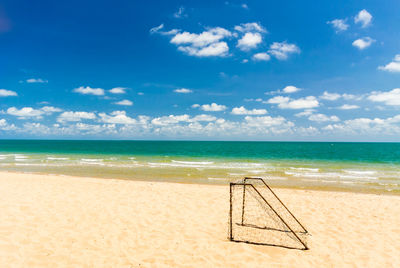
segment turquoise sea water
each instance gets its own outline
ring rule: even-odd
[[[0,140],[0,170],[47,173],[112,178],[210,183],[226,183],[246,176],[267,177],[272,185],[295,187],[400,193],[400,143],[340,143],[318,142],[223,142],[181,141],[84,141],[32,140]]]

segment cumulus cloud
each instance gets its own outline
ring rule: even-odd
[[[372,20],[372,16],[367,10],[363,9],[358,13],[354,19],[354,22],[357,24],[361,24],[361,27],[364,28],[365,28],[371,25]]]
[[[48,81],[40,78],[29,78],[31,79],[27,79],[26,82],[29,83],[48,83]]]
[[[133,102],[129,100],[125,99],[126,100],[122,100],[114,103],[117,105],[126,106],[132,106],[133,104]]]
[[[82,87],[76,88],[72,91],[74,92],[86,95],[95,95],[100,96],[105,94],[105,93],[104,89],[100,88],[96,88],[86,87],[80,86]]]
[[[12,131],[17,130],[17,128],[14,124],[10,124],[4,119],[0,119],[0,130],[7,131]]]
[[[269,61],[270,59],[270,55],[266,53],[257,53],[253,55],[252,58],[253,60],[258,61]]]
[[[302,98],[296,99],[292,99],[288,97],[278,96],[277,96],[268,100],[267,102],[271,104],[278,104],[278,107],[282,109],[303,109],[314,108],[319,106],[319,103],[317,99],[313,96],[309,96]]]
[[[115,111],[108,115],[105,113],[99,113],[100,121],[105,123],[114,124],[133,124],[137,123],[137,120],[128,116],[127,116],[125,111]]]
[[[334,101],[340,98],[341,96],[340,94],[336,93],[330,93],[326,91],[324,91],[323,95],[320,96],[320,98],[325,100]]]
[[[338,109],[343,110],[349,110],[361,108],[357,105],[355,105],[343,104],[342,106],[338,107]]]
[[[294,93],[300,91],[301,89],[294,86],[287,86],[281,91],[284,93],[289,93],[287,94],[291,93]]]
[[[182,115],[173,115],[158,117],[151,120],[151,123],[155,125],[165,126],[166,125],[172,124],[176,124],[180,122],[188,122],[190,118],[190,116],[186,114]]]
[[[228,108],[224,105],[220,105],[215,103],[210,103],[212,104],[195,105],[197,104],[192,105],[193,108],[199,108],[204,111],[215,112],[223,111],[227,109]]]
[[[128,88],[120,87],[116,87],[109,90],[109,92],[113,94],[124,94],[126,93],[126,89]]]
[[[374,102],[379,102],[383,103],[387,105],[396,106],[400,105],[400,88],[396,88],[392,90],[386,92],[376,91],[372,92],[368,97],[368,99]]]
[[[252,23],[243,23],[234,27],[235,30],[239,32],[245,33],[250,32],[255,32],[266,33],[267,31],[264,27],[259,24],[259,23],[254,22]]]
[[[288,86],[287,86],[281,90],[281,89],[275,91],[265,92],[266,95],[283,94],[289,94],[297,92],[302,90],[303,89],[290,85]]]
[[[335,19],[326,23],[331,24],[334,29],[335,29],[336,33],[347,30],[349,26],[346,22],[346,20],[342,19]]]
[[[70,122],[78,122],[82,120],[83,119],[91,120],[96,119],[96,115],[94,113],[90,112],[76,111],[77,112],[71,111],[66,111],[68,112],[64,112],[58,116],[57,121],[57,122],[61,123]]]
[[[327,121],[337,122],[341,120],[336,116],[328,116],[324,114],[312,114],[307,118],[311,121],[322,122],[329,122]]]
[[[242,50],[244,51],[248,51],[257,47],[262,41],[262,37],[260,33],[256,32],[257,33],[248,32],[244,34],[242,38],[238,40],[237,47]]]
[[[24,107],[20,109],[18,109],[15,107],[11,107],[7,109],[6,113],[10,115],[16,116],[19,119],[25,119],[32,118],[41,119],[43,114],[45,113],[44,111],[32,108],[33,107]]]
[[[62,109],[56,107],[50,106],[45,106],[41,108],[40,109],[40,110],[47,114],[50,114],[58,112],[62,112]]]
[[[229,48],[226,42],[216,42],[218,43],[213,43],[204,47],[183,46],[179,46],[178,49],[179,50],[191,56],[204,57],[218,56],[220,57],[227,56],[229,49]]]
[[[256,109],[248,110],[243,106],[239,107],[234,107],[231,112],[232,114],[239,115],[262,115],[267,114],[267,110],[265,109]]]
[[[216,28],[211,28],[199,34],[186,32],[178,33],[172,38],[170,42],[178,46],[178,50],[179,50],[193,56],[203,57],[214,56],[226,56],[229,50],[229,48],[226,42],[220,41],[225,38],[232,36],[231,32],[223,28],[219,27],[214,27]]]
[[[185,94],[192,93],[193,91],[189,89],[185,88],[178,88],[180,89],[175,89],[174,92],[177,93]]]
[[[18,94],[14,91],[4,89],[0,89],[0,97],[18,96]]]
[[[352,45],[360,50],[362,50],[367,48],[372,45],[371,44],[377,41],[369,37],[365,37],[363,38],[358,39],[354,41],[353,41]]]
[[[396,54],[393,60],[393,61],[384,66],[379,66],[378,69],[381,70],[391,72],[400,72],[400,54]]]
[[[309,116],[315,112],[317,110],[313,109],[307,109],[302,112],[298,113],[295,114],[296,117],[305,117]]]
[[[385,135],[400,135],[400,125],[399,127],[400,119],[400,114],[392,117],[386,118],[357,118],[344,121],[342,124],[330,124],[323,128],[325,130],[334,133],[339,133],[349,135],[356,135],[358,136],[362,134],[371,135],[375,134],[380,136]]]
[[[271,55],[275,56],[278,60],[286,60],[289,56],[291,54],[298,54],[300,53],[300,49],[294,44],[290,44],[285,41],[283,42],[275,42],[270,45],[270,49],[268,51]]]

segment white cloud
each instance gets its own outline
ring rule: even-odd
[[[4,119],[0,119],[0,130],[7,131],[12,131],[17,130],[17,128],[14,124],[10,124]]]
[[[361,108],[357,105],[355,105],[343,104],[342,106],[338,107],[338,109],[345,110],[349,110]]]
[[[393,61],[384,66],[379,66],[378,69],[390,72],[400,72],[400,54],[396,54],[393,60]]]
[[[243,58],[242,63],[247,63],[248,61],[248,59],[244,59]]]
[[[192,118],[190,121],[195,122],[201,121],[208,122],[215,121],[218,119],[214,116],[203,114],[199,115],[198,115]]]
[[[223,111],[227,109],[228,108],[224,105],[220,105],[215,103],[210,103],[212,104],[205,104],[200,106],[200,105],[193,108],[199,107],[201,110],[205,111],[209,111],[214,112]]]
[[[248,5],[244,3],[244,4],[241,5],[242,8],[247,9],[248,9]]]
[[[248,51],[257,47],[262,41],[262,37],[260,33],[256,32],[257,33],[248,32],[244,34],[244,35],[242,38],[238,40],[237,47],[244,51]]]
[[[120,87],[116,87],[109,90],[109,92],[113,94],[124,94],[126,93],[126,89],[128,88]]]
[[[347,30],[349,26],[346,22],[346,20],[342,19],[335,19],[331,21],[328,21],[327,23],[332,25],[336,32],[336,33]]]
[[[29,78],[31,79],[27,79],[26,82],[29,83],[48,83],[48,81],[40,78]]]
[[[274,42],[274,43],[270,45],[269,53],[274,56],[279,60],[286,60],[290,54],[294,54],[295,53],[299,54],[300,53],[300,49],[294,44],[289,44],[285,41],[283,42]]]
[[[4,89],[0,89],[0,97],[18,96],[18,94],[14,91]]]
[[[86,119],[91,120],[96,118],[96,116],[94,113],[90,112],[76,111],[78,112],[70,111],[66,111],[68,112],[64,112],[58,116],[57,121],[57,122],[61,123],[68,122],[78,122],[82,120],[82,119]]]
[[[125,106],[132,106],[133,104],[133,102],[129,100],[125,99],[126,100],[120,100],[122,101],[115,102],[115,104]]]
[[[185,8],[183,7],[179,7],[178,10],[172,15],[176,18],[180,18],[187,17],[187,14],[185,12]]]
[[[294,86],[287,86],[281,91],[284,93],[289,93],[287,94],[291,93],[294,93],[300,91],[301,89]]]
[[[18,119],[25,119],[32,118],[41,119],[43,114],[45,113],[44,111],[35,109],[31,107],[24,107],[20,109],[18,109],[15,107],[9,107],[6,112],[7,114],[12,115],[18,117]]]
[[[74,92],[87,95],[98,95],[96,96],[104,95],[104,89],[100,88],[96,88],[86,87],[80,86],[82,87],[76,88],[72,91]]]
[[[249,32],[255,32],[266,33],[267,31],[264,27],[259,24],[255,22],[251,23],[243,23],[234,27],[234,28],[236,31],[244,33]]]
[[[337,122],[341,120],[336,116],[328,116],[324,114],[313,114],[308,117],[308,118],[310,121],[323,122],[329,122],[327,121]]]
[[[290,100],[290,98],[288,97],[281,96],[278,96],[274,97],[268,100],[267,103],[274,104],[288,103]]]
[[[163,126],[171,124],[176,124],[180,122],[187,122],[190,120],[190,116],[186,114],[182,115],[172,115],[154,118],[151,122],[152,124],[157,125]]]
[[[357,23],[361,24],[362,29],[363,28],[367,27],[371,25],[372,17],[372,16],[367,10],[363,9],[358,13],[354,19],[354,22]]]
[[[239,107],[236,107],[232,109],[231,113],[237,115],[262,115],[267,114],[267,110],[265,109],[256,109],[248,110],[243,106]]]
[[[57,112],[62,112],[62,109],[51,106],[45,106],[39,109],[41,110],[47,114],[51,114]]]
[[[180,89],[175,89],[174,92],[176,93],[180,93],[185,94],[192,93],[193,91],[189,89],[185,88],[178,88]]]
[[[374,102],[381,102],[387,105],[395,106],[400,105],[400,88],[397,88],[390,91],[386,92],[375,91],[370,94],[370,96],[368,96],[368,99]]]
[[[227,56],[229,49],[229,48],[226,42],[216,42],[218,43],[213,43],[207,46],[203,47],[183,46],[179,46],[178,49],[179,50],[191,56],[204,57],[218,56],[221,57]]]
[[[253,55],[252,58],[253,60],[258,61],[269,61],[270,59],[270,55],[269,55],[266,53],[257,53]]]
[[[313,109],[307,109],[302,112],[295,114],[296,117],[300,117],[309,116],[314,112],[317,110]]]
[[[276,96],[268,100],[267,102],[271,104],[278,104],[278,107],[282,109],[305,109],[317,107],[319,106],[319,103],[317,99],[313,96],[308,96],[304,98],[295,99],[291,99],[287,97],[280,96]]]
[[[339,133],[349,135],[356,135],[358,138],[360,134],[372,135],[377,135],[381,136],[386,135],[394,135],[398,137],[400,134],[400,125],[399,127],[400,119],[400,114],[395,116],[384,119],[380,118],[357,118],[345,121],[341,124],[334,124],[326,126],[324,130],[335,133]]]
[[[352,44],[353,46],[358,48],[358,49],[362,50],[369,47],[372,43],[377,41],[369,37],[365,37],[355,40]]]
[[[282,94],[289,94],[297,92],[303,90],[300,88],[298,88],[294,86],[290,85],[288,86],[287,86],[281,90],[278,90],[266,92],[263,94],[267,95]]]
[[[115,111],[108,115],[105,113],[99,113],[100,121],[105,123],[114,124],[125,124],[130,125],[128,124],[133,124],[137,123],[137,120],[128,116],[127,116],[125,111]]]
[[[172,38],[170,42],[178,46],[178,50],[179,50],[191,56],[204,57],[218,56],[221,57],[228,55],[229,48],[227,43],[221,40],[233,36],[231,32],[223,28],[219,27],[214,27],[207,30],[199,34],[187,32],[188,31],[176,33]]]
[[[340,98],[341,96],[340,94],[336,93],[330,93],[326,91],[324,91],[323,95],[320,96],[321,99],[327,100],[334,101]]]

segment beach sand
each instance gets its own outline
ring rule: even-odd
[[[228,242],[229,186],[223,186],[85,178],[51,175],[35,175],[1,172],[0,178],[0,262],[3,267],[219,267],[400,267],[400,196],[302,190],[276,189],[277,193],[311,233],[308,242],[310,249],[306,251]]]

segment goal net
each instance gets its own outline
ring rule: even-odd
[[[229,227],[229,240],[237,242],[243,242],[255,244],[277,246],[298,249],[308,249],[306,240],[308,232],[292,213],[289,210],[262,178],[245,178],[239,182],[230,184],[230,204]]]

